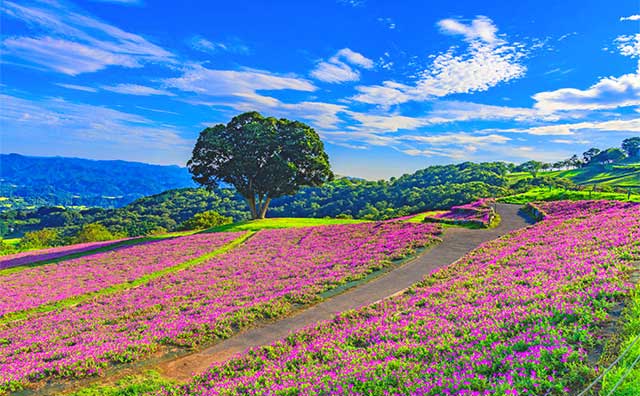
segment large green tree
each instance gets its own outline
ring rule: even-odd
[[[232,184],[248,203],[253,219],[264,218],[272,198],[295,194],[303,186],[319,186],[333,178],[329,163],[323,144],[315,130],[301,122],[262,116],[256,112],[248,112],[235,117],[226,125],[220,124],[204,129],[200,134],[190,159],[187,164],[194,180],[210,190],[214,188],[221,182]]]
[[[634,137],[623,140],[621,147],[626,152],[629,157],[636,157],[640,156],[640,137]]]

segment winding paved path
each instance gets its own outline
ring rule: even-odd
[[[483,229],[447,228],[442,237],[442,242],[415,259],[369,282],[356,287],[288,317],[263,326],[247,330],[199,352],[160,364],[156,367],[164,376],[181,381],[186,381],[196,374],[202,373],[214,363],[223,361],[250,348],[269,344],[284,338],[290,333],[321,321],[330,319],[337,313],[367,305],[401,292],[433,271],[456,261],[482,243],[496,238],[514,230],[524,227],[530,224],[519,213],[520,205],[497,204],[497,211],[501,217],[501,222],[498,227],[489,230]]]

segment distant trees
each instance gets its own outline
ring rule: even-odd
[[[240,195],[244,197],[249,207],[253,219],[264,218],[271,200],[278,197],[295,194],[302,186],[319,186],[333,178],[328,159],[323,144],[315,130],[303,123],[286,119],[266,118],[256,112],[248,112],[235,117],[226,125],[219,124],[202,131],[193,150],[193,154],[187,165],[195,181],[209,189],[216,187],[220,181],[233,185]]]
[[[59,231],[55,229],[51,228],[46,228],[42,229],[25,233],[19,243],[19,250],[36,249],[43,248],[57,245],[59,243],[60,239]]]
[[[531,175],[535,178],[540,170],[542,170],[545,164],[539,161],[532,160],[524,163],[515,168],[516,171],[522,172],[526,172],[531,173]]]
[[[217,211],[206,211],[204,212],[195,214],[192,218],[188,220],[181,224],[180,229],[183,230],[188,230],[205,229],[215,227],[226,224],[232,223],[233,219],[230,217],[220,215]]]
[[[621,147],[623,151],[624,150],[629,157],[636,157],[640,156],[640,137],[634,137],[623,140]]]
[[[592,159],[598,155],[601,151],[600,149],[596,148],[590,148],[590,149],[584,152],[583,155],[584,164],[587,165],[591,163]]]
[[[118,238],[108,230],[104,225],[97,223],[85,224],[75,237],[74,240],[75,243],[82,243],[91,242],[106,241]]]
[[[610,148],[602,151],[591,159],[591,162],[602,164],[607,164],[619,161],[625,158],[626,156],[623,150],[619,148]]]

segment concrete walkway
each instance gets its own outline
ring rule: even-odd
[[[214,363],[224,361],[250,348],[269,344],[284,338],[290,333],[321,321],[331,319],[337,313],[367,305],[398,293],[419,281],[434,270],[451,264],[482,243],[496,238],[514,230],[524,227],[530,224],[519,213],[520,205],[497,204],[496,208],[501,218],[500,226],[489,230],[483,229],[447,228],[442,237],[442,242],[415,259],[373,280],[331,298],[291,316],[263,326],[247,330],[202,351],[160,364],[156,367],[164,376],[181,381],[189,380],[194,374],[200,374]]]

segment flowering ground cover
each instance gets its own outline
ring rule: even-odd
[[[489,199],[482,199],[465,205],[453,206],[449,211],[440,211],[424,216],[423,221],[449,224],[464,225],[472,225],[484,228],[489,227],[494,219],[496,214],[492,206],[493,200]]]
[[[319,293],[343,283],[365,276],[372,271],[390,264],[392,259],[407,256],[417,248],[436,241],[440,228],[432,224],[382,223],[363,223],[304,228],[262,230],[238,247],[195,266],[158,278],[138,287],[113,294],[98,297],[75,306],[32,316],[27,320],[0,324],[0,390],[21,387],[29,382],[52,377],[76,377],[96,374],[113,363],[134,361],[165,346],[191,347],[229,336],[236,331],[257,321],[286,315],[298,306],[318,299]]]
[[[183,387],[165,390],[165,395],[343,395],[565,395],[578,392],[595,373],[587,362],[587,350],[602,342],[597,333],[600,325],[607,317],[607,309],[629,290],[630,260],[640,260],[640,204],[578,203],[574,211],[566,205],[544,207],[550,214],[544,221],[484,244],[453,265],[434,273],[404,294],[356,311],[343,313],[331,321],[294,333],[284,340],[215,366]]]
[[[126,282],[131,282],[152,273],[166,269],[216,250],[239,237],[243,233],[211,233],[207,234],[198,234],[144,243],[65,261],[52,265],[29,268],[19,272],[0,277],[2,288],[0,295],[0,318],[9,313],[31,309],[46,304],[97,291]]]
[[[103,247],[119,243],[123,241],[122,239],[118,240],[113,240],[70,245],[38,250],[27,251],[4,256],[0,256],[0,270],[33,263],[40,261],[47,261],[73,254],[85,252],[97,249]]]

